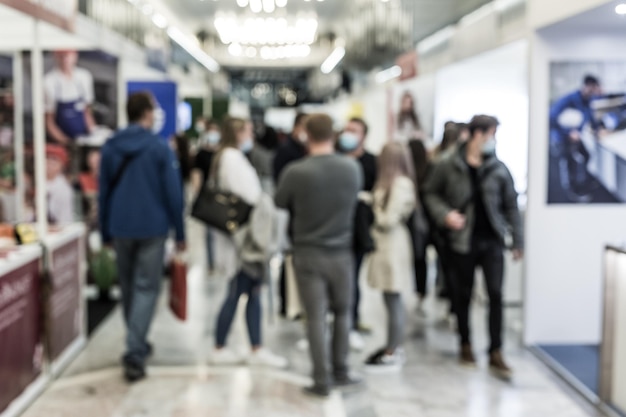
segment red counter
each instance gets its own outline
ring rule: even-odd
[[[42,251],[39,245],[21,247],[4,259],[0,259],[0,416],[10,416],[19,414],[27,404],[35,398],[44,388],[47,378],[42,371],[44,356],[41,316],[41,282],[40,278]]]

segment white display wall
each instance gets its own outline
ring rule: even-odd
[[[531,45],[531,90],[529,190],[527,224],[527,245],[525,332],[525,342],[530,345],[545,344],[597,344],[601,340],[603,272],[602,256],[604,244],[625,242],[626,238],[626,207],[622,205],[547,205],[548,162],[550,62],[618,61],[626,59],[626,50],[623,46],[623,21],[613,13],[614,3],[586,17],[574,19],[539,32],[533,39]]]
[[[450,120],[458,122],[468,122],[475,114],[486,114],[495,116],[502,122],[497,135],[497,154],[509,168],[515,181],[518,192],[525,193],[527,186],[528,134],[529,103],[528,98],[528,63],[527,40],[522,40],[449,66],[439,71],[436,76],[436,82],[434,112],[434,137],[439,140],[442,136],[445,122]]]

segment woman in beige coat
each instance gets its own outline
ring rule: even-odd
[[[414,264],[411,237],[407,223],[417,204],[417,196],[412,164],[406,147],[398,143],[389,143],[383,150],[379,158],[379,178],[373,192],[372,205],[375,218],[372,233],[376,249],[370,257],[368,281],[371,286],[382,291],[388,315],[388,339],[387,346],[374,353],[366,362],[369,370],[400,369],[404,361],[401,348],[404,330],[404,309],[400,294],[402,289],[407,287],[414,279]]]

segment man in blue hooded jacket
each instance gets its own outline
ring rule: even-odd
[[[127,329],[126,352],[123,358],[126,380],[133,382],[145,377],[145,360],[151,353],[151,347],[146,339],[152,321],[161,283],[165,242],[171,226],[175,229],[178,250],[185,250],[185,237],[183,212],[184,204],[179,165],[173,153],[164,141],[151,130],[154,123],[155,101],[150,93],[135,93],[128,98],[127,112],[130,125],[108,141],[103,148],[100,173],[99,218],[104,244],[112,244],[116,250],[125,321]]]

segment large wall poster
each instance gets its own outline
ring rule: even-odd
[[[414,139],[424,140],[428,146],[432,146],[435,93],[435,78],[425,76],[393,84],[387,91],[387,134],[389,140],[404,142]]]
[[[549,169],[548,182],[548,204],[605,204],[626,202],[626,62],[563,62],[551,64],[550,107]]]

